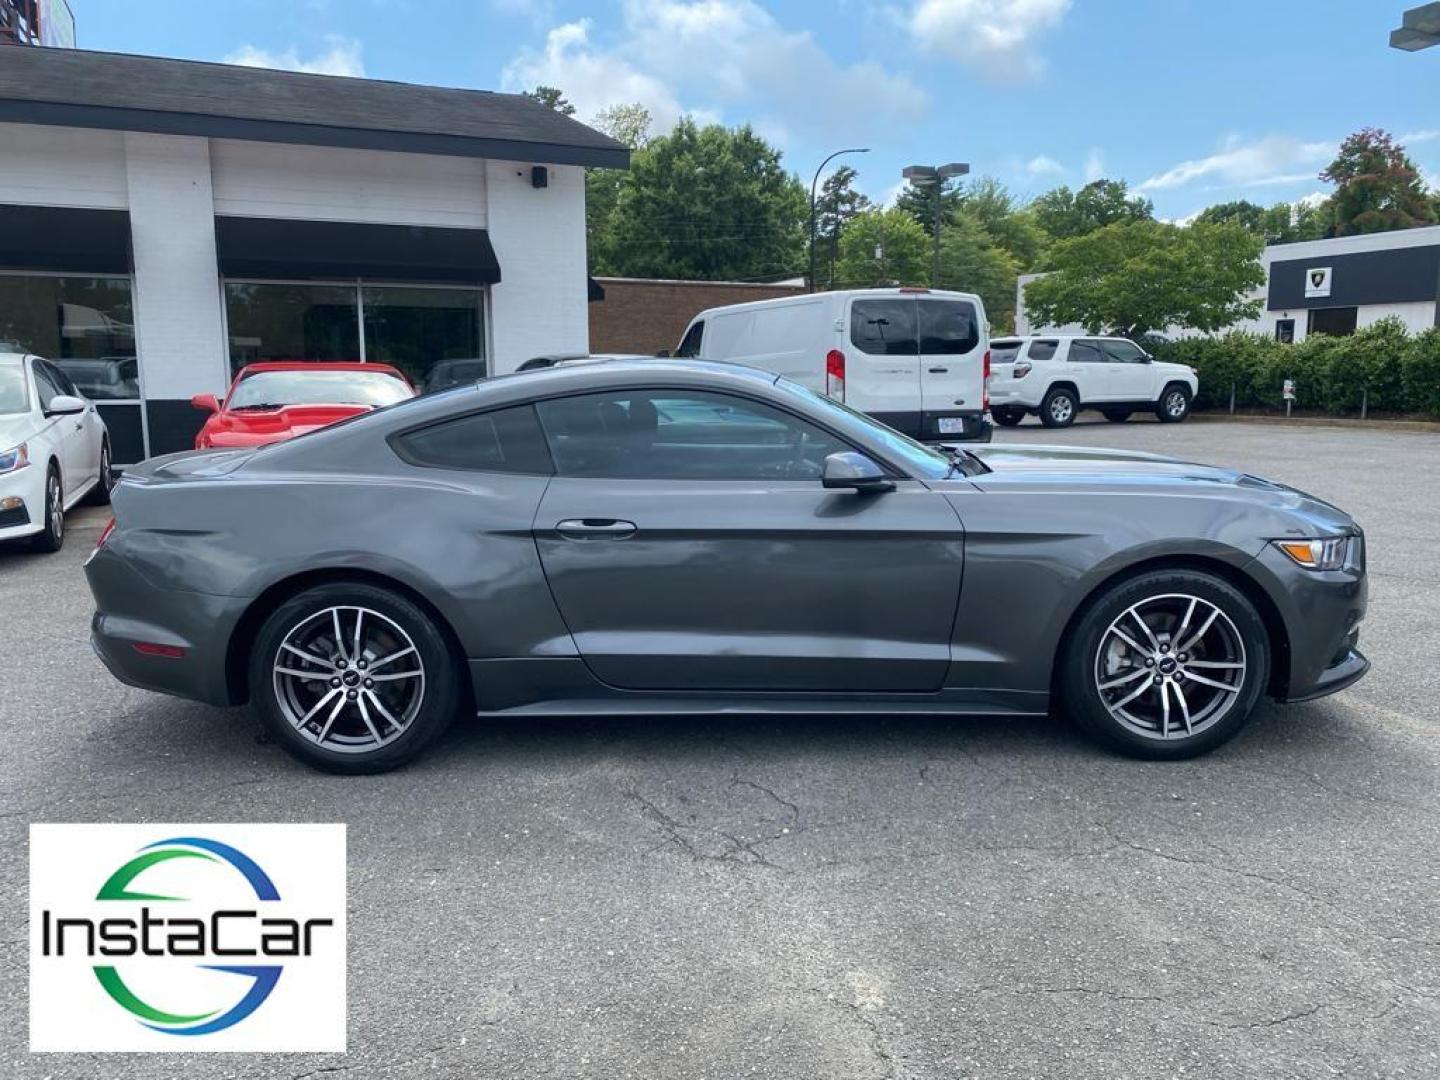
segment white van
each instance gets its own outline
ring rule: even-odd
[[[712,308],[695,315],[676,350],[675,356],[740,362],[775,372],[851,406],[915,438],[990,441],[992,429],[988,412],[989,339],[982,300],[974,294],[916,288],[888,288],[825,292]]]

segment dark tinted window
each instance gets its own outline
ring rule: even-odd
[[[992,340],[991,345],[992,363],[1014,363],[1024,342],[1012,340]]]
[[[851,342],[862,351],[874,355],[914,355],[919,351],[916,321],[916,301],[909,299],[854,300],[851,307]]]
[[[1146,355],[1142,349],[1130,342],[1110,340],[1103,342],[1103,347],[1112,362],[1121,363],[1140,363]]]
[[[599,478],[693,480],[819,480],[826,455],[851,448],[835,437],[794,416],[747,399],[707,392],[658,391],[619,391],[549,400],[537,406],[560,475]]]
[[[466,416],[432,425],[400,436],[397,444],[402,456],[414,464],[441,468],[535,474],[549,474],[554,471],[547,447],[532,406],[527,405]]]
[[[701,344],[704,326],[703,320],[693,324],[686,333],[676,352],[676,357],[697,358],[700,354]]]
[[[919,301],[920,354],[925,355],[954,355],[967,353],[976,348],[979,342],[979,328],[976,310],[973,305],[965,301],[936,299]]]
[[[1027,359],[1038,362],[1047,361],[1053,358],[1058,348],[1058,340],[1032,340],[1027,355]]]
[[[1069,362],[1103,363],[1108,361],[1096,343],[1092,341],[1084,341],[1076,340],[1071,343],[1069,355]]]

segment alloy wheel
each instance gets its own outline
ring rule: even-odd
[[[419,712],[425,695],[425,668],[412,637],[392,619],[372,609],[358,606],[336,606],[313,612],[289,630],[277,650],[273,666],[274,693],[283,715],[300,735],[316,745],[341,753],[365,754],[392,743],[406,731]]]
[[[1058,424],[1064,424],[1072,417],[1074,410],[1074,404],[1070,398],[1062,394],[1054,397],[1050,404],[1050,415]]]
[[[1112,718],[1129,730],[1150,739],[1188,738],[1218,723],[1238,700],[1245,683],[1247,660],[1243,640],[1232,619],[1216,604],[1191,594],[1171,593],[1143,599],[1113,620],[1101,638],[1095,661],[1094,683],[1101,701]]]
[[[1182,391],[1174,390],[1166,398],[1166,409],[1171,417],[1179,418],[1184,415],[1187,405],[1186,397]]]
[[[52,536],[58,545],[59,541],[63,539],[64,525],[63,495],[59,477],[52,472],[47,482],[46,507],[47,525]]]

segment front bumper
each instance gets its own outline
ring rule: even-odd
[[[44,526],[45,486],[45,469],[32,463],[23,468],[0,476],[0,541],[31,536],[41,531]]]

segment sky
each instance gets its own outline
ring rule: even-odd
[[[543,83],[561,88],[586,120],[608,105],[641,102],[662,132],[683,115],[730,124],[748,123],[783,150],[783,162],[808,184],[824,156],[846,146],[871,150],[842,160],[858,170],[857,186],[877,202],[894,196],[904,165],[967,161],[973,174],[997,177],[1023,197],[1101,177],[1121,178],[1153,200],[1158,217],[1182,221],[1210,204],[1243,198],[1266,204],[1303,199],[1328,190],[1318,176],[1346,134],[1370,125],[1399,136],[1432,185],[1440,189],[1440,48],[1412,54],[1387,48],[1387,34],[1413,0],[838,0],[628,0],[604,5],[547,0],[144,0],[72,0],[79,47],[512,92]]]

